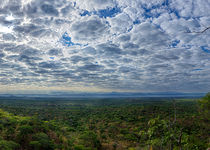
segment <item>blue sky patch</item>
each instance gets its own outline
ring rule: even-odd
[[[169,0],[165,0],[163,4],[165,6],[169,6]]]
[[[174,9],[169,9],[170,14],[171,13],[174,13],[179,20],[181,18],[178,11]]]
[[[63,45],[66,46],[70,47],[71,46],[77,45],[81,46],[81,44],[72,42],[71,38],[66,31],[62,36],[61,40],[60,40]]]
[[[93,12],[101,18],[113,17],[117,14],[121,12],[121,9],[118,7],[114,7],[112,8],[102,9],[96,12]]]
[[[128,32],[130,32],[133,28],[133,27],[132,25],[129,29],[128,27]]]
[[[76,2],[74,2],[73,4],[74,8],[76,6]]]
[[[206,46],[201,46],[201,49],[206,53],[210,53],[210,49]]]
[[[180,40],[176,40],[172,41],[171,45],[170,46],[170,47],[175,48],[180,42]]]
[[[202,71],[204,69],[194,69],[191,71]]]
[[[133,21],[134,26],[136,24],[140,24],[140,20],[136,19],[137,20]]]
[[[145,5],[142,5],[142,7],[144,10],[145,11],[143,15],[145,18],[154,18],[155,16],[155,18],[159,17],[161,13],[153,13],[152,10],[157,9],[163,6],[164,4],[165,6],[165,3],[161,3],[163,4],[153,5],[153,6],[149,8]]]
[[[86,16],[86,15],[90,16],[91,14],[89,11],[85,10],[81,13],[79,14],[82,16]]]
[[[168,0],[164,1],[164,2],[160,4],[154,5],[151,7],[147,7],[146,5],[142,5],[142,9],[143,8],[145,12],[143,14],[144,17],[147,18],[156,18],[160,16],[162,14],[157,12],[153,12],[151,11],[157,9],[161,8],[164,8],[168,10],[170,14],[171,13],[173,13],[178,17],[176,18],[181,18],[178,11],[177,10],[173,8],[173,9],[169,7],[169,0]]]
[[[84,9],[82,13],[80,13],[80,16],[86,16],[86,15],[90,16],[92,14],[98,15],[101,19],[102,18],[112,17],[117,16],[115,15],[121,12],[121,9],[120,8],[116,6],[116,7],[111,8],[103,9],[96,11],[88,12],[90,11],[85,10]]]

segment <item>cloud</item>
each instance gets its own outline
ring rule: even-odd
[[[78,21],[72,24],[71,29],[72,32],[71,32],[75,40],[83,42],[90,42],[90,41],[99,39],[104,35],[108,32],[108,28],[106,23],[102,20],[97,17],[88,17],[83,20],[79,21]]]
[[[168,45],[168,41],[169,39],[168,35],[163,32],[157,27],[154,26],[156,25],[151,25],[150,23],[146,22],[144,23],[142,23],[136,26],[135,27],[132,31],[133,33],[132,41],[133,41],[137,44],[141,45],[141,47],[149,48],[153,49],[154,48],[162,48],[167,46]]]
[[[11,86],[22,86],[26,88],[30,86],[50,87],[54,85],[61,87],[70,88],[79,86],[84,87],[93,87],[96,89],[105,89],[123,91],[181,91],[190,92],[197,91],[206,92],[210,85],[209,72],[210,56],[209,52],[210,30],[206,30],[203,34],[196,34],[195,32],[203,31],[210,23],[210,15],[208,10],[210,5],[209,1],[197,0],[190,0],[186,1],[180,0],[167,1],[163,0],[152,0],[148,2],[147,0],[134,0],[130,1],[124,0],[76,0],[72,1],[62,0],[5,0],[0,2],[0,85]]]
[[[87,70],[88,71],[94,71],[92,72],[98,71],[104,68],[102,65],[93,64],[89,63],[91,64],[87,64],[78,68],[78,71],[82,70],[86,70],[85,71]]]
[[[48,15],[57,16],[59,15],[59,13],[54,7],[54,6],[47,4],[42,4],[41,6],[41,10],[44,11],[42,12]]]
[[[8,41],[14,41],[16,39],[12,34],[8,33],[7,34],[3,34],[2,37],[3,40]]]
[[[208,11],[204,11],[207,10],[208,6],[210,5],[209,1],[193,0],[195,1],[182,1],[176,0],[174,1],[170,4],[172,8],[175,8],[179,13],[181,17],[196,17],[205,16],[209,16],[210,13]]]
[[[63,54],[62,55],[62,50],[61,49],[57,49],[53,48],[55,49],[50,49],[48,52],[49,55],[52,56],[62,56]]]
[[[105,9],[109,7],[109,8],[114,6],[116,5],[114,1],[112,0],[94,0],[90,1],[82,0],[76,0],[75,2],[76,6],[80,8],[81,9],[87,10],[90,11],[102,9]]]
[[[113,33],[117,33],[117,34],[121,33],[125,33],[129,31],[132,27],[133,22],[132,21],[132,20],[128,14],[122,12],[122,13],[119,14],[112,18],[108,18],[107,20],[109,20],[111,28],[111,30]]]

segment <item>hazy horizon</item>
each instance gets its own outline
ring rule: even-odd
[[[207,93],[198,93],[192,92],[194,93],[168,92],[86,92],[62,91],[38,92],[32,91],[34,92],[25,92],[18,91],[14,92],[0,93],[0,97],[8,97],[6,98],[13,97],[19,97],[19,98],[23,97],[34,98],[32,97],[42,98],[46,98],[50,97],[57,98],[98,98],[150,98],[156,98],[160,97],[164,98],[182,98],[197,98],[202,97]]]

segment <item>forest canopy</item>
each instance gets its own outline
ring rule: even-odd
[[[79,100],[46,99],[34,100],[15,99],[13,100],[1,99],[0,108],[0,149],[5,150],[93,150],[122,150],[126,149],[135,150],[147,150],[148,148],[156,150],[165,149],[184,149],[203,150],[210,147],[209,142],[209,92],[206,96],[198,100],[194,99],[154,98],[103,99]]]

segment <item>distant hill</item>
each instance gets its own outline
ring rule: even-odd
[[[110,98],[133,97],[180,97],[193,98],[197,98],[202,97],[206,94],[204,93],[187,93],[169,92],[164,92],[146,93],[131,93],[127,92],[121,93],[121,92],[97,93],[87,93],[81,92],[83,93],[75,92],[66,92],[54,91],[56,92],[52,92],[49,94],[0,94],[0,97],[14,98],[17,97],[70,97],[87,98],[95,97],[102,98],[106,98],[106,97]]]

